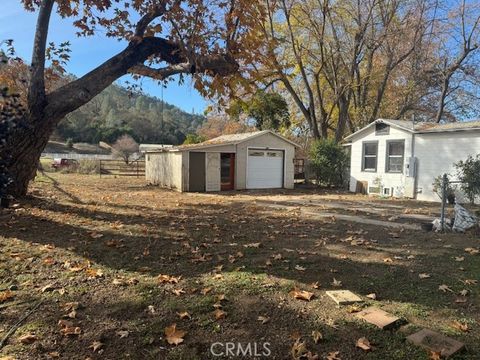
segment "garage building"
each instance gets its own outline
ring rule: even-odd
[[[286,188],[290,189],[294,187],[294,159],[296,144],[289,140],[269,130],[255,132],[225,135],[197,144],[185,145],[169,148],[145,150],[146,166],[146,179],[149,184],[162,186],[184,192],[188,191],[195,192],[249,189],[263,189]]]

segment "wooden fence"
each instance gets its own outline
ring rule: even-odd
[[[140,178],[145,176],[145,161],[134,161],[127,164],[123,161],[117,160],[99,160],[99,173],[100,177],[105,176],[127,176]]]

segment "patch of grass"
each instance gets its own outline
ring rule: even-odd
[[[402,318],[409,319],[413,317],[415,318],[426,319],[430,316],[431,310],[426,306],[421,305],[416,303],[397,303],[394,305],[394,309],[393,313],[397,316]]]

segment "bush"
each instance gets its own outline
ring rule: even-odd
[[[465,194],[467,196],[471,203],[474,203],[476,198],[480,196],[480,153],[475,158],[471,155],[464,161],[460,161],[454,165],[457,170],[457,174],[458,178],[461,183],[460,187]]]
[[[456,188],[451,184],[449,179],[447,175],[446,194],[447,201],[450,205],[455,203],[455,192]],[[442,200],[442,189],[443,177],[444,176],[440,175],[435,178],[433,184],[432,182],[433,190]]]
[[[318,184],[329,186],[342,186],[344,183],[344,177],[348,159],[347,155],[342,146],[331,139],[322,139],[314,142],[311,147],[310,152],[310,165],[315,175]]]
[[[83,159],[79,161],[79,164],[77,168],[77,172],[81,174],[98,174],[100,170],[99,160],[91,160]]]

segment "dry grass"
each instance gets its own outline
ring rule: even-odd
[[[367,202],[374,208],[386,207],[385,213],[368,213],[368,207],[355,213],[384,220],[404,210],[387,205],[408,206],[411,212],[427,214],[437,211],[436,206],[418,203],[367,199],[350,195],[309,191],[247,192],[220,194],[182,194],[145,186],[142,180],[102,178],[69,174],[51,174],[37,178],[31,189],[32,197],[8,212],[0,213],[0,259],[1,291],[11,287],[13,297],[0,303],[0,338],[40,298],[43,304],[12,337],[1,353],[19,359],[35,359],[59,356],[66,359],[210,359],[210,343],[218,341],[271,343],[272,359],[289,359],[294,335],[301,335],[310,350],[324,358],[330,351],[340,351],[340,359],[428,359],[427,353],[405,342],[405,336],[424,326],[464,341],[468,348],[455,359],[479,359],[479,285],[461,281],[478,279],[480,271],[479,255],[466,254],[463,248],[479,246],[474,235],[441,235],[411,231],[392,233],[384,228],[338,221],[334,218],[320,219],[301,215],[301,206],[269,207],[293,200],[315,202],[308,209],[322,211],[317,202]],[[374,304],[405,319],[406,326],[392,332],[380,331],[360,322],[325,296],[325,290],[331,289],[333,278],[342,282],[342,288],[351,290],[364,297],[368,304]],[[74,318],[66,318],[82,331],[79,335],[64,336],[57,322],[71,312],[66,303],[79,302]],[[163,329],[173,323],[187,332],[184,342],[176,347],[166,343]],[[295,287],[315,293],[311,302],[294,299],[288,293]],[[355,347],[356,339],[366,336],[375,347],[368,353]],[[223,295],[222,308],[228,315],[218,321],[213,314],[218,295]],[[180,279],[176,284],[159,284],[159,274],[166,274]],[[19,339],[26,334],[35,334],[38,340],[24,345]],[[313,329],[323,333],[323,339],[316,345],[311,336]],[[456,321],[468,325],[469,332],[464,332],[451,325]],[[367,244],[352,246],[351,238],[367,240]],[[176,312],[188,311],[192,319],[180,319]],[[438,291],[438,285],[447,284],[453,292]],[[364,295],[377,293],[378,301],[368,300]],[[95,341],[104,344],[96,352],[91,346]],[[469,293],[464,299],[457,294],[465,288]],[[257,316],[269,317],[269,321],[262,325]],[[419,279],[419,273],[429,273],[431,278]],[[119,337],[119,330],[128,331],[128,337]],[[354,213],[348,209],[336,209],[340,213]],[[310,286],[317,281],[319,288]]]

